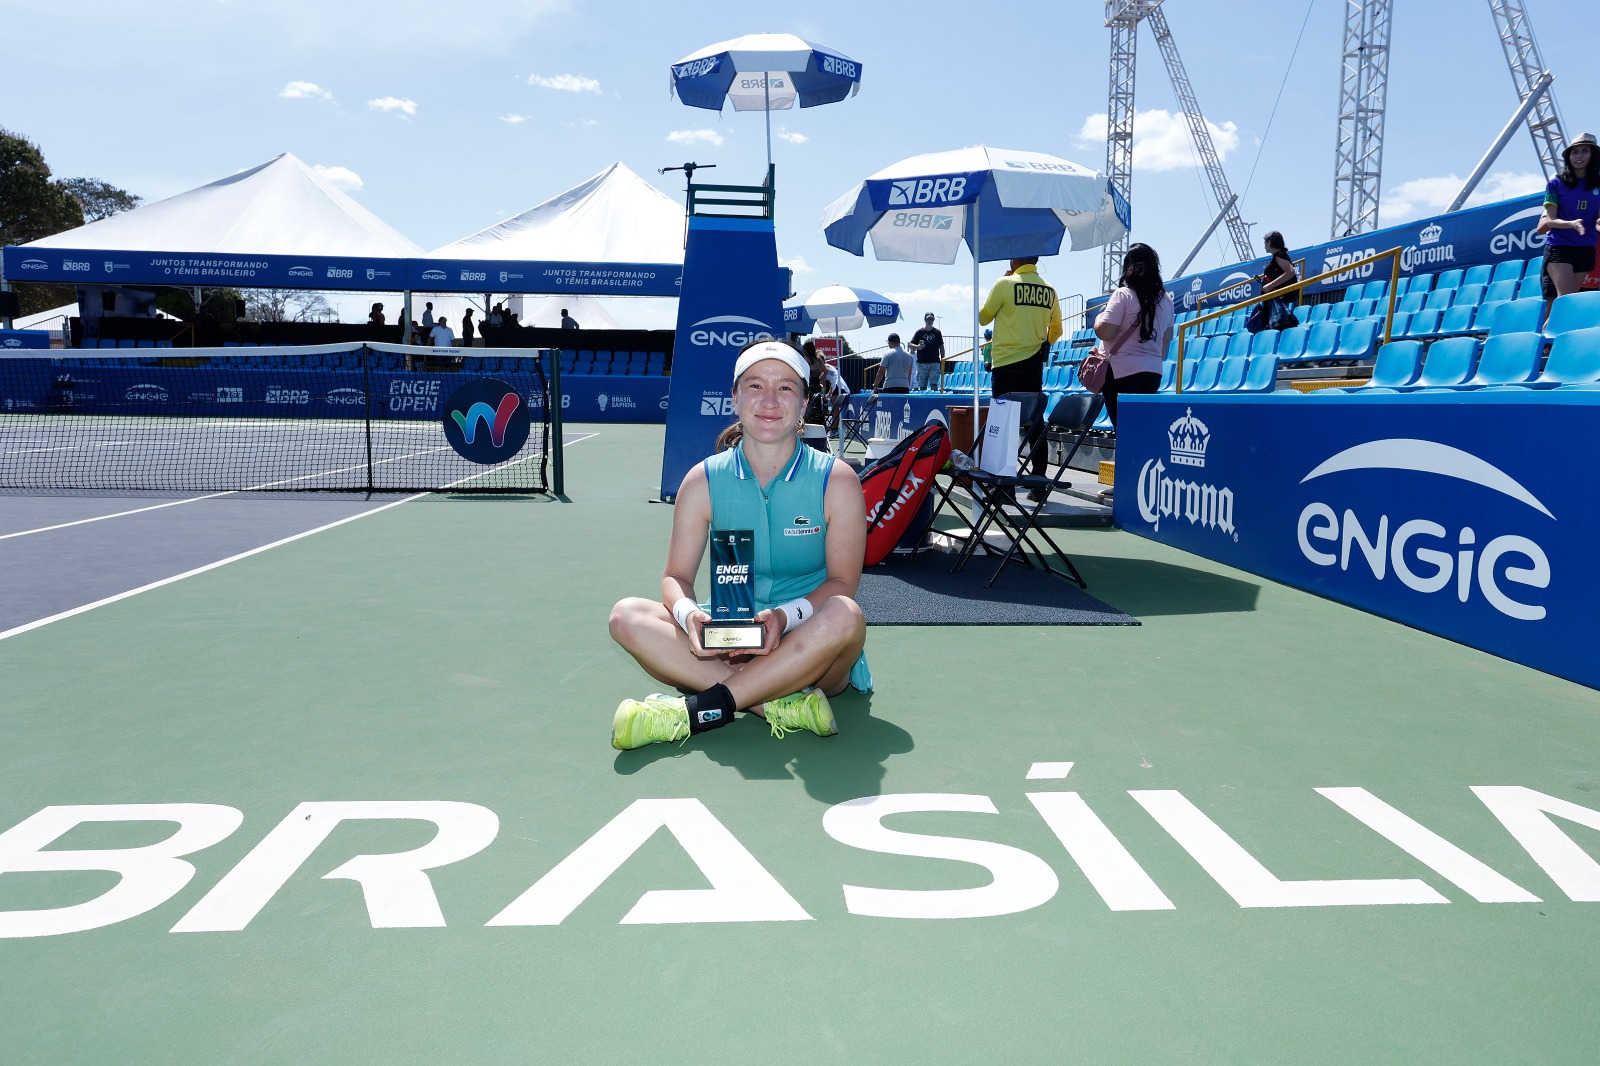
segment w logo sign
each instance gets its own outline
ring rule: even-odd
[[[508,385],[495,379],[483,378],[465,383],[453,393],[445,405],[444,430],[447,441],[458,454],[472,462],[486,465],[503,462],[516,456],[527,442],[531,427],[530,412],[518,393]]]

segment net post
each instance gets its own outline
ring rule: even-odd
[[[565,497],[563,433],[560,375],[560,349],[547,349],[550,358],[549,391],[546,401],[551,426],[552,464],[552,493],[558,498]]]
[[[370,496],[375,490],[372,427],[373,392],[372,387],[372,366],[377,354],[372,347],[362,344],[362,353],[363,395],[366,401],[363,406],[366,455],[367,492]]]

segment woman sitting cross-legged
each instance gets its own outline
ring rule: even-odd
[[[800,353],[784,342],[765,341],[746,346],[734,366],[733,403],[738,422],[719,438],[720,451],[688,472],[678,492],[660,599],[628,598],[617,603],[610,616],[610,634],[655,679],[690,695],[685,697],[658,695],[622,701],[613,718],[612,745],[620,750],[680,739],[731,723],[738,710],[764,717],[776,737],[800,728],[825,736],[837,732],[829,701],[849,685],[870,692],[871,682],[864,655],[865,620],[854,598],[862,571],[867,527],[862,489],[853,469],[799,440],[811,375]],[[753,620],[759,624],[759,646],[721,650],[705,647],[704,632],[713,617],[694,594],[694,579],[713,534],[742,541],[749,548]]]

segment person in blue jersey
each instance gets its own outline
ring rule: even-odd
[[[851,686],[869,692],[871,683],[864,656],[865,620],[854,598],[863,568],[867,527],[862,489],[853,469],[828,454],[802,445],[799,436],[808,395],[809,369],[798,351],[782,341],[764,341],[745,346],[734,366],[733,405],[738,421],[719,440],[720,451],[688,472],[678,492],[660,599],[626,598],[615,605],[610,616],[610,634],[654,679],[689,695],[622,700],[613,717],[612,745],[623,750],[686,737],[730,724],[738,710],[764,717],[776,737],[803,728],[823,737],[837,732],[829,700]],[[713,531],[753,531],[753,618],[763,626],[761,647],[733,652],[705,648],[702,630],[712,618],[695,594],[694,583]]]
[[[1541,290],[1547,306],[1557,298],[1580,290],[1596,264],[1596,222],[1600,215],[1600,148],[1593,133],[1580,133],[1563,151],[1563,168],[1548,182],[1544,202],[1544,214],[1536,229],[1546,235],[1546,251],[1541,277]]]

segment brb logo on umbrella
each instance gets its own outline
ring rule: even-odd
[[[453,392],[445,405],[443,424],[446,439],[457,453],[469,461],[486,465],[503,462],[514,458],[526,443],[530,430],[530,418],[527,406],[514,388],[490,377],[469,381]]]
[[[911,179],[893,181],[889,189],[888,207],[962,203],[965,198],[967,181],[965,176]]]

